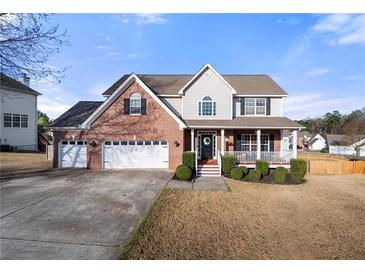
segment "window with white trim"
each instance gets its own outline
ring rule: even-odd
[[[214,102],[210,96],[205,96],[200,102],[199,100],[198,112],[199,116],[215,116],[216,114],[216,102]]]
[[[244,151],[257,151],[257,135],[255,134],[241,134],[241,150]],[[261,151],[270,151],[270,141],[269,134],[261,134],[260,140],[261,142]]]
[[[18,127],[19,129],[20,125],[20,114],[13,114],[13,127]]]
[[[266,113],[266,98],[245,98],[245,115],[265,115]]]
[[[138,93],[132,93],[130,97],[130,114],[141,114],[141,95]]]
[[[4,113],[3,119],[4,123],[4,127],[12,127],[12,114],[8,113]]]
[[[28,126],[28,115],[21,115],[21,127],[23,128],[27,128]]]

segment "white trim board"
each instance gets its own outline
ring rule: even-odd
[[[146,86],[143,81],[138,78],[138,76],[133,73],[124,81],[112,95],[108,97],[100,107],[81,125],[81,128],[85,128],[89,129],[92,123],[111,105],[129,86],[135,81],[166,111],[169,115],[173,117],[175,121],[179,124],[180,128],[186,128],[186,125],[158,98],[151,89]]]
[[[179,95],[184,95],[184,93],[185,89],[189,87],[195,79],[197,79],[206,69],[210,69],[227,87],[231,90],[232,94],[237,94],[236,90],[215,70],[209,63],[207,63],[181,88],[178,92]]]

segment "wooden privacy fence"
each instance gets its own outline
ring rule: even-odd
[[[298,157],[305,160],[309,161],[308,168],[309,173],[316,174],[325,174],[329,175],[333,174],[350,174],[354,173],[359,174],[365,174],[365,161],[352,161],[341,157],[321,156],[312,156],[302,155]]]

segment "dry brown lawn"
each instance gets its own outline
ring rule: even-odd
[[[46,154],[42,153],[26,153],[4,152],[0,152],[0,179],[7,179],[16,177],[20,177],[30,175],[38,172],[47,170],[52,168],[52,161],[47,161]]]
[[[148,218],[141,234],[136,239],[128,253],[127,259],[365,259],[365,175],[314,176],[310,175],[307,183],[299,185],[274,185],[227,180],[232,192],[181,190],[167,190]]]

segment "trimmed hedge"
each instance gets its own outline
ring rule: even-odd
[[[233,167],[234,168],[236,164],[236,158],[233,156],[228,155],[224,155],[223,157],[222,155],[222,162],[223,170],[223,174],[230,174]]]
[[[262,175],[260,171],[259,170],[255,170],[253,169],[251,170],[250,170],[248,174],[247,179],[251,181],[259,181],[262,177]]]
[[[195,169],[195,152],[185,151],[184,151],[182,155],[182,164],[189,167],[193,170]]]
[[[284,167],[281,166],[277,167],[274,173],[273,180],[274,178],[275,183],[284,183],[286,178],[287,170],[285,167]]]
[[[191,180],[192,178],[192,169],[189,167],[185,165],[179,165],[176,169],[176,177],[180,180]]]
[[[305,160],[301,159],[291,159],[290,162],[291,170],[291,174],[295,174],[294,177],[296,178],[303,179],[307,172],[307,164]]]
[[[238,180],[242,179],[243,175],[243,172],[241,168],[232,168],[230,174],[231,178],[234,179]]]
[[[239,169],[241,169],[243,173],[243,177],[247,175],[248,173],[248,168],[244,166],[239,166]]]
[[[256,160],[256,170],[260,171],[263,176],[265,176],[269,174],[269,163],[267,161],[263,160]]]

